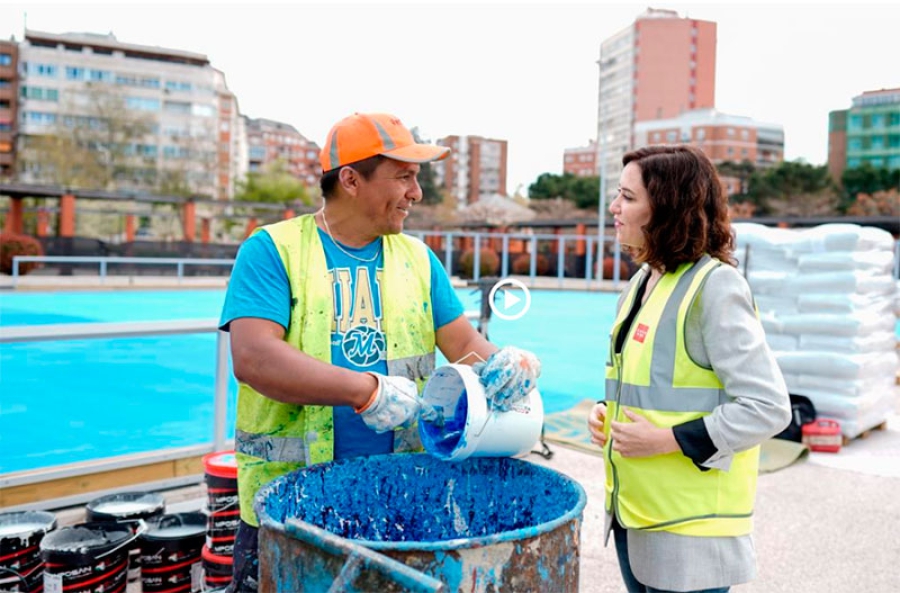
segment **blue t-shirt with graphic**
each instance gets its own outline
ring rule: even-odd
[[[383,262],[381,238],[359,249],[337,244],[319,228],[320,239],[324,247],[327,267],[332,276],[335,308],[331,345],[332,364],[358,371],[369,371],[387,374],[386,343],[382,328],[383,311],[380,287]],[[229,282],[220,322],[220,328],[226,330],[232,320],[244,317],[264,318],[287,328],[289,324],[292,297],[288,277],[274,242],[267,232],[258,232],[247,239],[239,249]],[[378,434],[367,427],[350,406],[335,406],[334,411],[335,442],[334,447],[335,459],[393,452],[393,432]],[[438,329],[462,315],[464,309],[437,257],[429,250],[431,269],[431,297],[434,328]],[[347,251],[358,259],[348,256]]]

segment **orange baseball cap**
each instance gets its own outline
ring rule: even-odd
[[[331,170],[378,155],[382,155],[400,161],[414,163],[424,163],[443,159],[449,154],[450,148],[436,145],[416,143],[412,134],[395,115],[380,113],[356,113],[341,120],[332,127],[320,154],[320,162],[324,173]]]

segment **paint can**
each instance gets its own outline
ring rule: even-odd
[[[226,588],[231,581],[233,570],[233,556],[229,556],[213,554],[208,547],[204,545],[201,553],[202,559],[204,587],[204,591],[211,591]]]
[[[20,512],[0,513],[0,591],[17,591],[25,593],[33,593],[41,590],[43,586],[43,563],[40,553],[40,543],[45,535],[56,528],[56,516],[49,512],[39,511],[24,511]]]
[[[259,521],[260,591],[325,591],[340,578],[343,590],[388,592],[405,591],[434,591],[433,580],[443,583],[445,592],[484,593],[491,591],[578,591],[579,578],[580,527],[587,496],[576,480],[544,466],[513,458],[472,458],[450,463],[426,454],[394,454],[352,458],[316,464],[283,475],[262,487],[253,502]],[[413,582],[426,584],[427,588],[410,586]]]
[[[514,405],[506,412],[490,409],[478,376],[469,365],[449,364],[436,369],[425,385],[422,397],[426,406],[434,406],[439,411],[439,419],[435,421],[419,421],[419,434],[425,450],[435,457],[450,460],[461,460],[470,457],[512,457],[529,452],[540,438],[543,422],[543,405],[541,397],[537,389],[532,390],[524,400]]]
[[[207,487],[207,503],[208,519],[206,544],[213,555],[232,556],[235,536],[240,517],[240,513],[237,483],[237,466],[234,451],[225,451],[204,455],[202,459],[205,470],[205,479]]]
[[[165,514],[146,520],[147,528],[139,538],[142,592],[147,593],[169,592],[167,593],[197,592],[202,590],[202,577],[201,550],[204,545],[206,532],[206,515],[200,512],[184,512],[186,513]]]
[[[133,529],[137,527],[139,521],[162,515],[165,510],[165,499],[161,494],[152,492],[124,492],[106,495],[90,500],[86,506],[86,521],[91,522],[117,522],[131,525]],[[129,562],[128,581],[137,581],[141,579],[140,566],[140,555],[139,542],[135,540],[129,551]]]
[[[127,585],[129,548],[143,527],[135,532],[130,525],[116,522],[87,522],[61,528],[51,532],[44,537],[40,545],[41,555],[44,562],[44,591],[64,591],[68,593],[113,593],[125,591]]]

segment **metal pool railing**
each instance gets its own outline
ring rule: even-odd
[[[85,488],[80,492],[58,496],[59,492],[51,488],[40,489],[35,487],[40,484],[63,481],[81,476],[102,475],[156,463],[183,460],[193,460],[205,454],[229,449],[234,445],[226,438],[229,341],[228,333],[218,330],[218,322],[214,319],[155,321],[112,323],[82,323],[32,326],[6,326],[0,332],[0,343],[134,337],[217,332],[216,368],[214,394],[214,422],[210,443],[197,446],[158,450],[147,453],[103,458],[37,470],[0,474],[0,506],[5,510],[35,510],[68,506],[84,503],[97,495],[98,491]],[[201,473],[171,477],[152,482],[155,488],[163,489],[198,483],[201,479]],[[16,488],[28,490],[28,496],[40,499],[9,505],[2,501],[14,498]],[[82,487],[89,480],[82,480],[77,483]]]
[[[20,264],[25,262],[56,263],[67,265],[87,263],[96,263],[99,267],[99,275],[101,284],[105,281],[110,265],[127,264],[137,265],[170,266],[176,266],[176,274],[179,284],[183,278],[186,266],[227,266],[226,274],[230,272],[230,268],[234,263],[234,259],[188,258],[125,257],[85,256],[14,256],[12,264],[12,287],[17,287],[20,276]]]

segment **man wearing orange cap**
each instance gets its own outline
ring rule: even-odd
[[[392,114],[356,114],[334,124],[321,151],[323,207],[317,212],[262,227],[241,246],[231,276],[221,319],[221,329],[230,331],[234,373],[239,383],[235,441],[241,518],[234,545],[234,576],[229,591],[255,591],[258,568],[254,496],[261,486],[284,473],[315,463],[357,456],[421,450],[415,423],[422,411],[419,387],[434,369],[435,346],[447,359],[475,365],[494,408],[507,409],[534,389],[541,365],[533,354],[513,347],[497,348],[481,336],[469,322],[443,268],[432,251],[420,241],[401,233],[410,209],[423,198],[417,177],[421,164],[445,158],[450,148],[417,143],[408,129]]]

